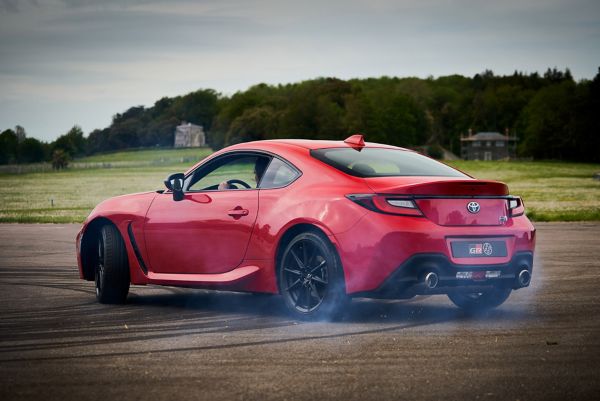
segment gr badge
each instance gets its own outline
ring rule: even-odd
[[[484,243],[483,244],[483,253],[488,256],[492,255],[493,253],[493,248],[491,244],[492,243],[486,242]]]

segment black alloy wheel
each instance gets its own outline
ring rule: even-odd
[[[95,282],[96,296],[99,302],[109,304],[124,303],[128,293],[130,284],[129,268],[125,246],[122,238],[117,228],[112,225],[105,225],[100,229],[97,242],[97,245],[94,249],[95,253]]]
[[[308,318],[335,317],[341,310],[346,297],[341,268],[332,245],[325,236],[312,232],[306,232],[298,235],[289,242],[282,255],[279,268],[279,280],[281,292],[289,309],[299,317]]]

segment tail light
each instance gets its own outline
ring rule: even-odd
[[[415,203],[411,198],[394,196],[389,196],[373,194],[350,194],[345,196],[352,201],[372,211],[387,214],[410,216],[423,216],[423,214]]]
[[[507,199],[508,205],[508,209],[511,217],[515,217],[523,215],[525,211],[524,207],[524,203],[520,197],[512,197]]]

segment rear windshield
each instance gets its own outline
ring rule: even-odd
[[[396,149],[376,148],[363,148],[359,150],[351,148],[326,148],[311,151],[311,155],[319,160],[340,170],[350,175],[366,178],[371,177],[402,176],[434,176],[457,177],[467,177],[466,175],[446,165],[414,152]]]

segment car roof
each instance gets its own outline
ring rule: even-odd
[[[298,147],[312,150],[326,148],[354,148],[354,146],[341,140],[337,141],[333,140],[321,140],[299,139],[275,139],[273,140],[266,140],[247,142],[235,145],[232,147],[239,148],[253,148],[266,146],[267,147],[272,144],[275,145],[286,145],[292,147]],[[404,150],[410,150],[403,148],[390,145],[369,142],[365,142],[365,148],[384,148]]]
[[[228,146],[212,154],[201,160],[186,171],[186,175],[208,161],[225,153],[237,151],[262,151],[271,152],[291,161],[290,157],[295,156],[306,157],[307,150],[311,150],[329,148],[352,148],[357,149],[356,145],[350,144],[341,140],[321,140],[299,139],[274,139],[272,140],[264,140],[244,142]],[[364,148],[375,148],[394,149],[408,151],[412,150],[404,148],[383,144],[368,142],[364,142]]]

